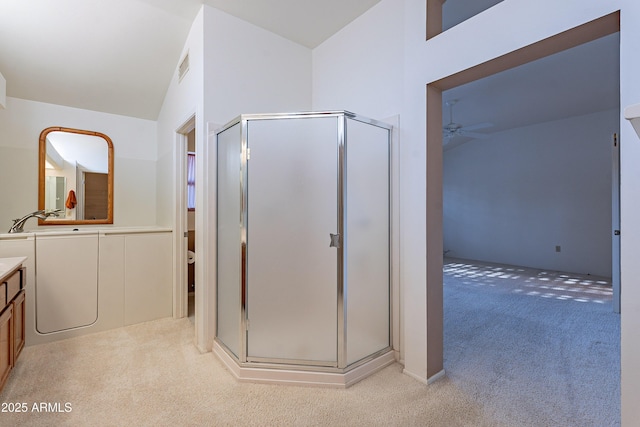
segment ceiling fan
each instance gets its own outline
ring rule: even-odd
[[[488,138],[488,135],[480,133],[474,132],[476,130],[489,128],[494,125],[491,123],[485,122],[467,126],[457,123],[453,121],[453,106],[459,101],[456,99],[445,101],[445,105],[449,107],[449,113],[450,119],[448,124],[443,127],[443,139],[445,144],[451,139],[455,137],[462,136],[477,139],[484,139]]]

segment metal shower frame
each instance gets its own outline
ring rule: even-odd
[[[240,341],[239,352],[237,356],[222,340],[218,339],[217,326],[215,340],[240,367],[298,370],[343,373],[373,360],[391,351],[393,341],[391,280],[392,276],[391,248],[392,228],[392,148],[391,144],[392,130],[391,125],[346,111],[336,111],[304,112],[268,114],[244,114],[237,117],[216,131],[216,137],[233,126],[240,124],[241,142],[240,178],[241,226],[240,238],[241,242],[240,282],[240,324],[239,337]],[[337,356],[335,361],[320,361],[251,357],[247,356],[248,342],[247,280],[248,270],[248,153],[248,125],[249,121],[265,120],[317,118],[320,117],[337,117],[337,123],[338,164],[337,195],[337,232],[340,243],[337,250]],[[350,364],[347,364],[347,303],[344,249],[343,240],[346,232],[344,222],[347,212],[346,200],[347,186],[346,172],[347,158],[347,122],[348,118],[388,130],[388,233],[389,250],[388,271],[388,305],[388,346]],[[220,250],[216,241],[216,251]]]

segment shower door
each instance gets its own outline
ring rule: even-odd
[[[247,124],[247,236],[247,362],[268,362],[328,366],[337,366],[337,302],[338,249],[330,246],[330,234],[338,234],[338,117],[331,116],[310,118],[279,118],[275,120],[249,120]]]

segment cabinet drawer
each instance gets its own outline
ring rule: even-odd
[[[21,288],[21,271],[19,270],[9,277],[6,283],[7,288],[6,299],[7,299],[5,304],[10,301],[20,292]]]
[[[0,311],[2,311],[6,305],[7,303],[7,298],[6,300],[7,294],[7,286],[5,282],[1,282],[3,283],[0,283]]]

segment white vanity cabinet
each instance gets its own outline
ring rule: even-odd
[[[25,262],[28,270],[32,261],[34,274],[27,275],[26,312],[26,345],[45,343],[171,316],[173,308],[173,261],[172,230],[162,228],[114,228],[107,229],[49,230],[20,235],[0,235],[0,255],[9,256],[12,252],[26,257],[30,246],[33,256]]]

